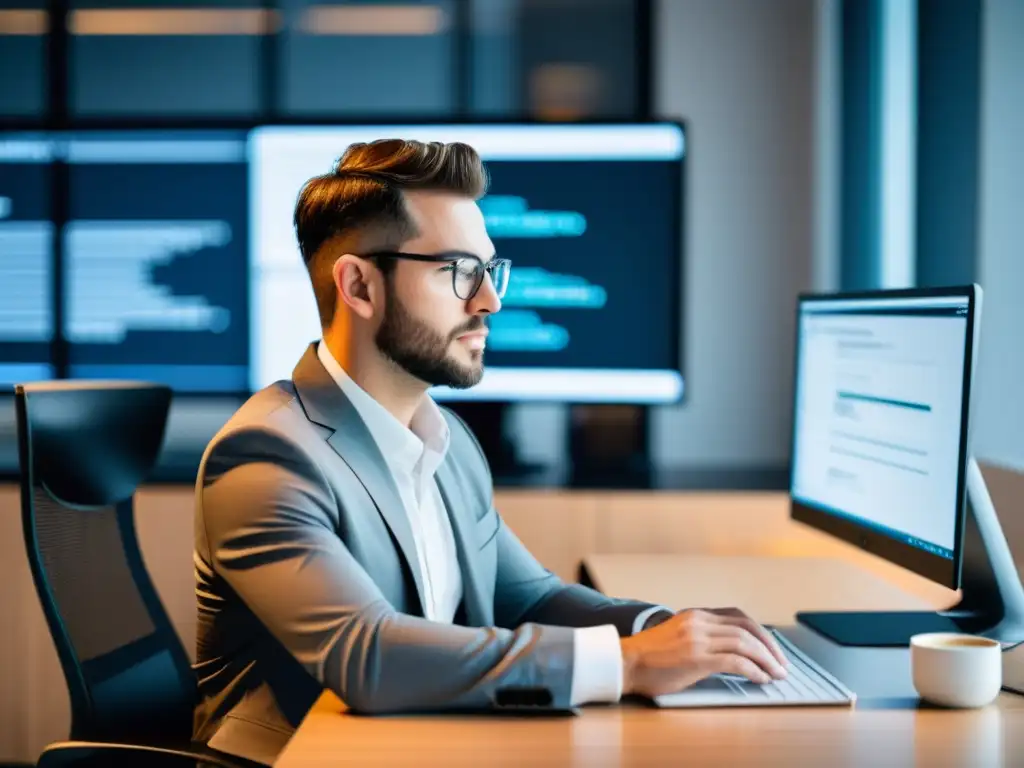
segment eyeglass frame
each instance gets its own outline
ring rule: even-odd
[[[494,283],[492,271],[495,267],[503,265],[511,272],[512,263],[510,259],[494,257],[486,261],[473,253],[461,251],[448,251],[437,254],[422,254],[393,251],[377,251],[361,255],[362,258],[371,259],[383,258],[400,259],[422,262],[435,263],[443,263],[450,262],[453,266],[458,262],[465,259],[474,260],[482,266],[485,276],[490,277],[493,287]],[[473,290],[467,298],[460,297],[455,287],[458,274],[454,268],[452,274],[452,286],[453,292],[461,301],[470,301],[476,296],[483,284],[485,277],[481,278]],[[504,291],[497,296],[502,299]]]

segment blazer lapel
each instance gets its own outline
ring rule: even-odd
[[[481,591],[482,578],[478,571],[477,547],[474,532],[475,521],[466,513],[465,494],[461,492],[458,479],[451,466],[450,462],[447,458],[439,467],[435,476],[439,490],[453,528],[463,586],[463,598],[466,614],[466,622],[468,626],[482,626],[492,623],[488,616],[485,599]]]
[[[293,374],[293,380],[302,405],[309,419],[332,431],[327,441],[334,451],[349,465],[366,489],[397,543],[408,565],[414,581],[421,610],[426,605],[419,561],[411,527],[394,479],[376,443],[355,408],[318,360],[315,343],[310,345]]]

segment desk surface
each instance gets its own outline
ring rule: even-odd
[[[525,765],[633,766],[675,764],[705,765],[980,766],[1017,765],[1024,759],[1024,697],[1004,692],[994,704],[980,710],[950,711],[921,705],[911,684],[908,652],[901,649],[843,649],[792,622],[794,612],[805,609],[916,609],[933,607],[852,565],[833,560],[789,558],[606,555],[589,558],[584,564],[596,586],[607,594],[657,601],[674,607],[738,605],[765,623],[772,623],[859,694],[855,709],[781,709],[657,710],[640,703],[585,707],[579,716],[431,716],[370,718],[344,714],[343,705],[331,694],[325,694],[304,721],[277,763],[285,768],[346,764],[394,766]]]

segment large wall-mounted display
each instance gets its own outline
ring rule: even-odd
[[[485,124],[262,126],[249,130],[85,130],[64,134],[0,134],[0,384],[51,377],[134,378],[165,382],[182,394],[245,394],[289,375],[306,345],[321,334],[312,293],[291,225],[295,201],[303,182],[330,169],[350,143],[388,137],[467,142],[477,148],[487,165],[491,187],[480,203],[497,254],[513,261],[512,278],[500,312],[490,319],[486,374],[479,386],[463,391],[435,390],[436,398],[517,401],[672,403],[683,398],[682,302],[683,198],[687,148],[684,127],[674,123],[600,124],[489,123]],[[64,214],[57,236],[50,211],[55,198]],[[54,162],[64,163],[63,173],[51,173]],[[58,267],[53,244],[60,243]]]

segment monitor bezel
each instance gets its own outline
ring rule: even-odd
[[[685,236],[688,168],[692,142],[690,126],[688,120],[673,117],[642,119],[616,118],[600,118],[559,121],[546,120],[531,116],[460,118],[390,118],[386,115],[372,118],[324,118],[304,119],[300,117],[262,121],[251,126],[248,139],[251,148],[252,134],[262,128],[354,128],[358,127],[415,128],[427,126],[455,126],[556,128],[591,127],[674,126],[681,131],[683,138],[683,154],[673,165],[675,172],[672,207],[676,214],[672,219],[671,233],[677,257],[672,260],[668,277],[678,290],[673,294],[672,319],[668,331],[673,357],[670,367],[643,370],[676,371],[682,379],[681,391],[675,399],[617,398],[613,399],[536,397],[518,399],[444,398],[445,404],[525,404],[534,405],[555,404],[568,406],[583,405],[590,406],[605,403],[618,405],[661,406],[684,405],[689,399],[689,388],[686,370],[686,351],[683,347],[685,311],[684,301],[687,249]],[[250,367],[253,359],[252,344],[249,349]],[[254,309],[250,294],[250,315]],[[249,248],[253,248],[250,231]],[[251,185],[252,165],[249,169]]]
[[[790,456],[790,477],[789,490],[791,518],[951,589],[960,588],[966,504],[966,480],[970,441],[969,433],[976,350],[980,289],[977,285],[941,288],[890,289],[849,292],[805,292],[798,295],[796,306]],[[796,467],[797,415],[801,359],[801,337],[800,318],[804,304],[810,301],[819,302],[911,298],[968,298],[961,412],[953,555],[951,560],[890,537],[875,529],[824,511],[817,507],[799,501],[793,495]]]

